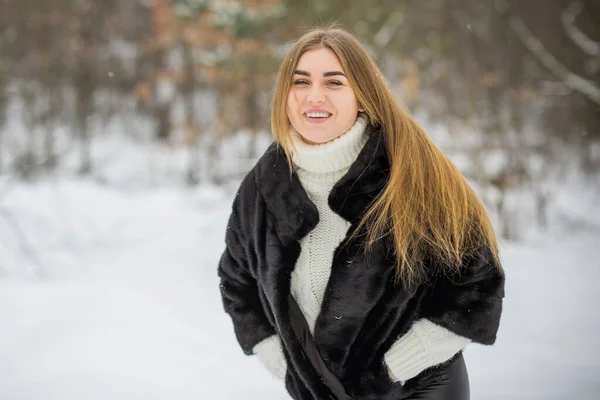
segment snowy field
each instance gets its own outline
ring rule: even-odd
[[[125,192],[86,181],[63,181],[31,184],[19,183],[0,200],[0,400],[36,400],[231,399],[287,400],[283,384],[270,377],[255,357],[245,357],[235,341],[230,320],[221,308],[216,270],[233,193],[211,187]],[[600,291],[600,265],[597,254],[600,234],[587,231],[538,239],[528,244],[502,243],[502,255],[507,275],[505,306],[497,343],[491,347],[471,345],[466,352],[474,399],[600,399],[600,316],[598,298]],[[25,236],[26,242],[19,240],[19,232]]]

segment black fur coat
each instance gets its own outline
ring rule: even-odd
[[[385,239],[375,244],[371,251],[365,252],[360,240],[346,238],[335,251],[331,273],[320,313],[316,321],[314,340],[328,368],[343,384],[349,395],[356,399],[400,399],[408,397],[415,390],[438,379],[434,368],[427,369],[403,386],[390,380],[383,358],[385,353],[397,339],[407,331],[415,320],[425,318],[473,341],[483,344],[494,343],[499,324],[504,293],[504,278],[488,252],[484,251],[466,261],[461,276],[433,276],[429,283],[406,288],[394,284],[394,255]],[[331,394],[307,358],[290,324],[287,299],[290,292],[291,273],[300,253],[299,240],[309,233],[319,221],[317,209],[308,197],[295,173],[291,176],[282,150],[273,144],[245,178],[235,199],[226,234],[226,247],[218,266],[224,309],[231,317],[236,336],[244,352],[249,355],[256,344],[275,333],[281,337],[288,366],[285,384],[290,395],[296,400],[331,399]],[[329,204],[333,211],[352,223],[351,230],[355,227],[364,211],[384,186],[389,172],[389,163],[381,131],[368,126],[369,139],[356,160],[330,193]]]

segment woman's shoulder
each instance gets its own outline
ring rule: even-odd
[[[280,178],[282,170],[289,178],[289,171],[284,152],[276,142],[272,142],[252,167],[243,178],[240,185],[236,196],[246,201],[261,195],[261,186]]]
[[[283,166],[287,173],[289,171],[287,161],[284,150],[277,142],[273,141],[258,159],[251,171],[258,177],[271,173],[276,169],[281,169]]]

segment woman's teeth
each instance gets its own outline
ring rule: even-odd
[[[326,113],[318,113],[312,112],[310,113],[305,113],[306,116],[310,118],[326,118],[330,116],[332,114]]]

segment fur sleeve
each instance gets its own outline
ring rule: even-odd
[[[423,300],[421,313],[423,317],[477,343],[490,345],[495,342],[502,310],[502,302],[504,295],[504,274],[500,266],[494,263],[491,253],[487,250],[478,252],[475,256],[469,258],[460,274],[449,276],[441,275],[434,283]]]
[[[253,347],[264,339],[276,333],[266,317],[258,293],[259,289],[254,274],[255,256],[252,234],[253,224],[260,212],[265,212],[260,207],[261,199],[256,188],[253,170],[246,177],[242,183],[234,201],[225,236],[226,248],[221,257],[218,268],[218,274],[220,278],[220,290],[225,311],[230,315],[237,339],[245,354],[249,355],[253,354]]]

